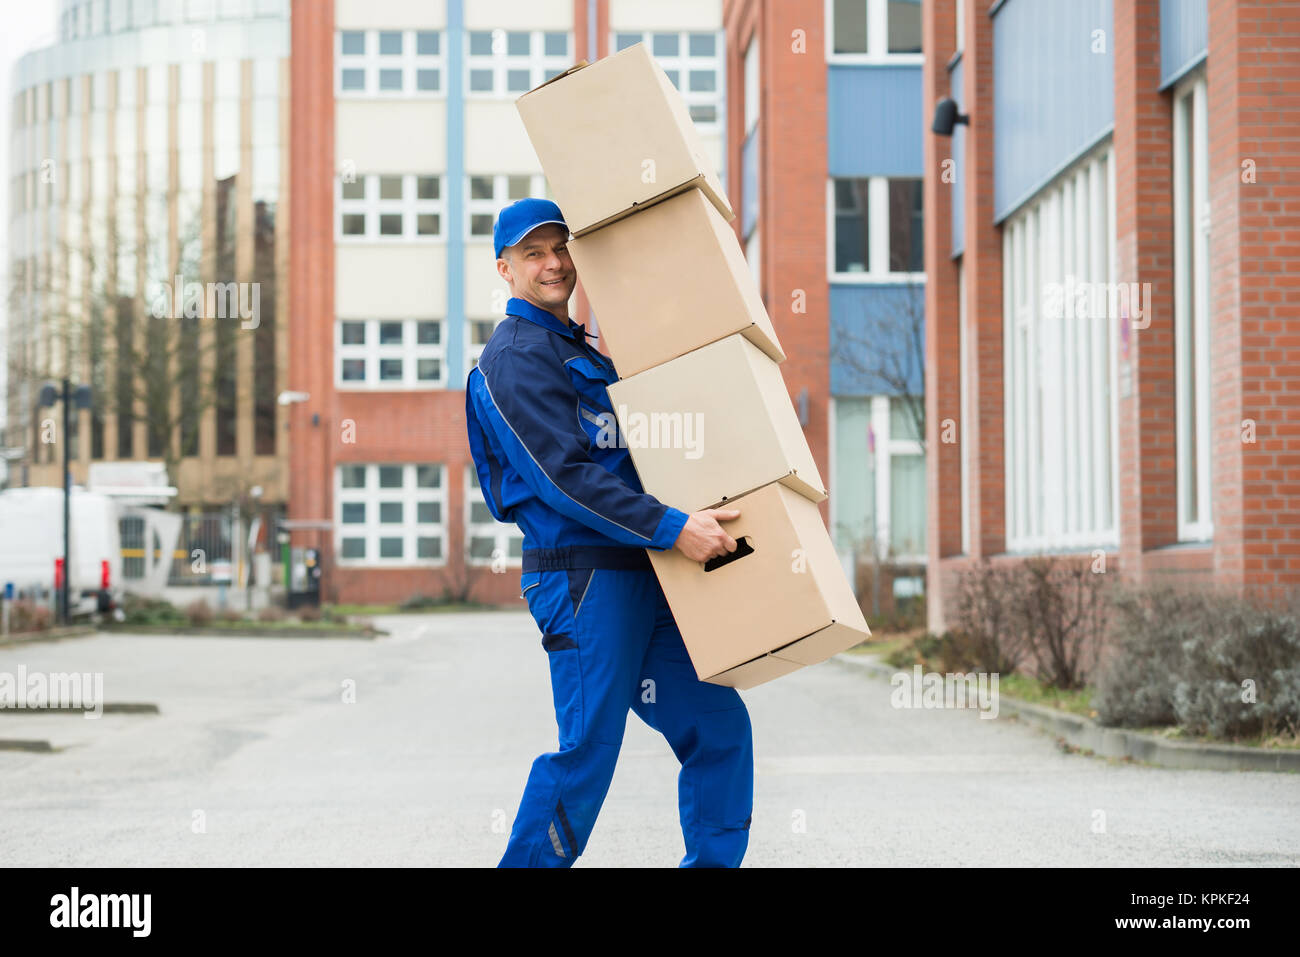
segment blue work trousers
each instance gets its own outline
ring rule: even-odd
[[[531,613],[542,632],[551,675],[559,749],[539,756],[533,763],[501,866],[569,867],[585,849],[613,776],[630,708],[650,727],[663,734],[682,766],[678,778],[679,810],[686,852],[680,866],[738,867],[747,848],[753,801],[753,759],[751,726],[747,710],[736,689],[699,681],[658,580],[648,565],[644,568],[555,568],[523,572],[520,582]]]

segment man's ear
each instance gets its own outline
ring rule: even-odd
[[[509,284],[513,284],[512,270],[509,261],[503,257],[496,259],[496,264],[499,276]]]

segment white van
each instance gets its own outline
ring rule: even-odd
[[[50,487],[11,488],[0,493],[0,589],[12,582],[16,597],[40,599],[54,591],[56,558],[63,557],[63,489]],[[69,580],[69,603],[72,616],[111,611],[121,603],[121,548],[117,505],[110,497],[73,486],[71,498],[71,576]]]

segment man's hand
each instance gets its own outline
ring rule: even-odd
[[[740,517],[739,509],[703,509],[690,515],[673,546],[694,562],[702,562],[736,551],[737,542],[719,525],[719,521],[727,521]]]

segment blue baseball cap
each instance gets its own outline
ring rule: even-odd
[[[517,244],[530,232],[540,226],[553,223],[563,227],[567,234],[569,229],[558,206],[552,201],[531,197],[518,200],[502,209],[496,221],[494,229],[494,242],[496,255],[499,259],[504,248]]]

